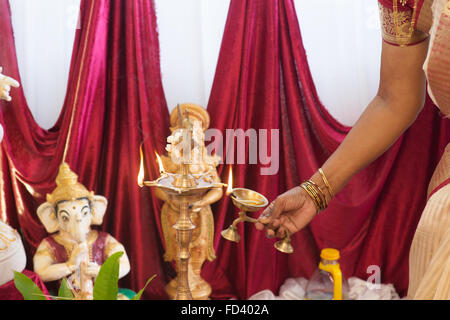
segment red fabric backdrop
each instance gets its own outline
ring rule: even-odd
[[[14,279],[0,287],[0,301],[7,300],[24,300],[23,296],[15,286]],[[44,283],[37,274],[28,270],[23,270],[22,273],[31,279],[41,290],[44,295],[50,295]],[[51,300],[51,298],[47,296],[47,300]]]
[[[127,249],[133,271],[122,281],[121,286],[138,290],[144,286],[147,279],[154,274],[158,275],[144,297],[165,297],[164,284],[168,281],[162,257],[162,248],[155,215],[159,210],[159,203],[148,189],[140,189],[137,184],[137,174],[139,170],[139,146],[145,139],[144,152],[153,155],[155,149],[162,153],[169,130],[169,116],[160,78],[159,49],[154,8],[151,0],[116,1],[102,0],[81,0],[81,28],[76,34],[66,99],[59,119],[53,128],[47,131],[39,127],[29,111],[22,89],[12,91],[13,102],[1,104],[0,120],[5,130],[5,137],[1,146],[1,165],[0,184],[2,188],[0,207],[1,213],[6,213],[9,223],[22,231],[27,244],[30,264],[35,249],[46,234],[36,215],[36,209],[54,187],[59,166],[63,160],[67,140],[68,144],[66,161],[89,189],[108,198],[109,204],[102,227],[123,243]],[[8,0],[0,0],[0,61],[5,73],[20,80],[15,50]],[[147,158],[151,178],[155,178],[158,170],[152,158]]]
[[[382,157],[357,175],[330,205],[329,209],[314,220],[310,227],[292,237],[295,254],[288,256],[273,249],[274,240],[269,240],[251,225],[239,226],[242,239],[238,245],[220,239],[219,231],[227,227],[237,215],[228,197],[215,206],[217,260],[207,265],[202,273],[212,283],[215,297],[237,296],[244,299],[264,289],[271,289],[276,293],[287,277],[309,277],[317,265],[320,250],[325,247],[341,249],[341,265],[345,276],[357,276],[367,280],[367,268],[372,265],[380,266],[383,283],[393,283],[400,294],[406,294],[408,283],[408,256],[412,238],[426,200],[428,182],[450,136],[448,120],[441,120],[438,111],[428,99],[425,108],[416,122],[398,142]],[[323,107],[317,95],[308,65],[293,0],[232,0],[208,109],[212,119],[211,126],[220,129],[280,129],[280,172],[274,176],[260,176],[261,165],[244,165],[234,166],[235,187],[248,187],[260,192],[272,200],[279,194],[299,184],[313,174],[336,148],[350,129],[339,124]],[[228,171],[226,165],[219,169],[223,179],[227,179]]]
[[[133,269],[121,285],[138,291],[150,275],[158,274],[144,298],[166,298],[164,287],[173,271],[163,260],[158,201],[149,190],[137,188],[138,147],[143,140],[145,154],[150,156],[155,149],[162,153],[168,133],[169,119],[160,78],[158,45],[154,7],[151,0],[83,0],[81,6],[81,27],[76,36],[66,100],[58,122],[48,131],[41,129],[32,118],[22,90],[13,90],[13,104],[1,103],[0,121],[6,129],[1,151],[1,211],[5,212],[11,225],[22,230],[31,255],[45,233],[35,214],[36,208],[53,188],[58,167],[64,157],[66,143],[69,139],[66,159],[87,187],[107,197],[110,203],[102,229],[109,232],[126,246]],[[277,290],[287,277],[309,276],[316,265],[320,248],[329,246],[341,249],[343,274],[365,278],[368,265],[380,265],[383,282],[393,282],[401,293],[405,293],[408,276],[408,253],[413,234],[425,202],[427,183],[449,137],[448,128],[428,99],[425,109],[414,126],[380,159],[355,177],[331,205],[329,210],[313,222],[311,226],[293,237],[295,254],[288,256],[274,251],[273,242],[251,225],[239,226],[243,241],[238,246],[220,238],[220,231],[228,226],[237,214],[227,197],[213,206],[216,228],[215,243],[218,259],[204,266],[203,275],[213,286],[213,298],[235,297],[244,299],[263,289]],[[340,143],[349,129],[341,125],[329,115],[317,96],[310,73],[292,0],[232,0],[209,107],[213,127],[221,129],[280,129],[280,170],[276,176],[260,176],[261,165],[234,165],[236,184],[260,191],[271,200],[311,175]],[[19,79],[8,1],[0,0],[0,62],[7,74]],[[151,179],[158,173],[154,159],[146,156],[146,165]],[[223,180],[227,179],[227,170],[220,168]]]

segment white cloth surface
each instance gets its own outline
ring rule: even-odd
[[[382,284],[376,285],[354,277],[348,279],[349,289],[349,298],[352,300],[399,300],[400,298],[392,284]],[[303,278],[288,278],[280,288],[279,296],[277,296],[270,290],[264,290],[253,295],[249,300],[303,300],[305,296],[305,289],[309,280]]]

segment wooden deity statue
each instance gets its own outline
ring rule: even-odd
[[[182,117],[187,112],[189,119],[193,126],[190,174],[203,174],[212,171],[215,181],[221,182],[216,169],[220,161],[220,157],[208,155],[204,140],[204,133],[209,127],[210,121],[209,114],[200,106],[192,104],[183,104],[173,111],[170,118],[172,135],[168,137],[167,149],[169,155],[161,157],[165,171],[172,173],[180,173],[181,156],[179,147],[182,137]],[[194,300],[208,300],[211,293],[211,287],[201,276],[202,266],[206,260],[212,261],[216,258],[213,246],[214,228],[214,220],[210,205],[222,198],[223,191],[220,187],[209,191],[197,202],[191,205],[190,212],[192,222],[196,227],[193,232],[192,240],[190,246],[190,256],[188,271],[189,287]],[[179,204],[174,200],[168,199],[167,195],[161,190],[157,188],[155,190],[157,197],[165,201],[161,214],[161,220],[166,250],[164,257],[166,261],[177,261],[177,252],[178,246],[176,238],[176,231],[172,226],[176,224],[179,213]],[[166,287],[166,291],[173,300],[176,295],[178,279],[174,278]],[[176,267],[177,273],[180,268]]]
[[[69,168],[68,164],[62,163],[56,181],[57,186],[52,193],[47,195],[47,202],[43,203],[37,210],[38,217],[45,227],[48,233],[53,234],[41,242],[34,257],[34,271],[41,277],[44,282],[51,282],[67,277],[69,286],[78,300],[91,300],[93,296],[93,285],[103,262],[110,256],[118,251],[124,253],[120,260],[119,278],[124,277],[130,270],[130,264],[124,248],[120,243],[109,234],[91,229],[91,225],[101,225],[107,206],[107,199],[87,190],[78,180],[78,176]]]

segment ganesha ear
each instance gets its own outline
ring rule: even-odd
[[[47,202],[46,202],[39,206],[37,210],[37,214],[40,220],[44,226],[47,232],[51,234],[57,232],[59,229],[59,225],[58,220],[56,216],[55,207],[51,204]]]
[[[92,220],[91,224],[94,225],[101,225],[103,221],[104,214],[105,214],[108,202],[106,198],[102,196],[94,196],[91,203],[92,215]]]

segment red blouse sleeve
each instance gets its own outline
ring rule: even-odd
[[[410,46],[424,41],[429,36],[415,28],[411,36],[411,26],[414,14],[414,10],[415,0],[409,0],[403,4],[400,0],[398,0],[397,18],[394,12],[393,0],[379,0],[380,17],[381,21],[382,36],[384,41],[390,44],[395,45]],[[416,10],[415,20],[417,21],[419,10]],[[418,8],[420,7],[419,1],[417,2]]]

